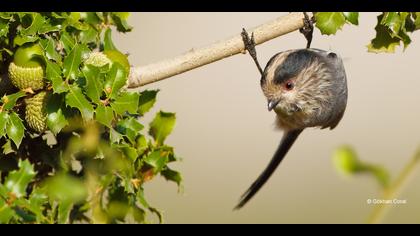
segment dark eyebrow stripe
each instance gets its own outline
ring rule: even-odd
[[[318,56],[315,52],[303,49],[291,53],[287,56],[279,67],[277,67],[274,73],[274,81],[277,85],[297,75],[305,68],[313,62]]]

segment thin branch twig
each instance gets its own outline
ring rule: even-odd
[[[238,33],[237,35],[226,40],[216,42],[206,47],[191,50],[186,53],[173,58],[164,60],[159,62],[137,67],[132,67],[128,83],[128,88],[134,88],[159,81],[170,77],[196,68],[222,59],[240,53],[244,52],[244,45],[240,33],[242,28],[238,28]],[[278,18],[272,21],[263,24],[247,31],[254,33],[255,43],[260,44],[277,37],[297,30],[304,26],[304,13],[291,13],[289,14]]]
[[[401,172],[395,181],[387,188],[383,191],[382,200],[392,200],[397,197],[397,196],[405,184],[407,184],[409,178],[412,174],[420,162],[420,148],[419,148],[412,159],[405,167]],[[389,208],[390,204],[377,204],[367,219],[367,223],[374,224],[380,222],[383,218],[386,212]]]

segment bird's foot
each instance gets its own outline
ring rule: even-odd
[[[244,43],[245,50],[247,50],[250,55],[253,59],[257,66],[261,74],[263,74],[263,71],[257,59],[257,55],[255,47],[254,33],[251,34],[251,39],[249,36],[248,32],[243,28],[242,32],[241,33],[242,39]]]
[[[313,24],[315,20],[314,21],[314,17],[311,18],[311,20],[305,11],[304,14],[303,12],[304,16],[303,22],[304,20],[304,26],[298,30],[302,33],[305,37],[307,41],[307,43],[306,48],[310,48],[311,42],[312,42],[313,32],[314,27]]]

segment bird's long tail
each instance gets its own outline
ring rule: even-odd
[[[273,157],[268,165],[258,178],[241,197],[240,202],[234,209],[237,210],[243,207],[259,190],[266,182],[270,177],[280,163],[283,159],[299,135],[303,130],[294,130],[286,132],[283,137]]]

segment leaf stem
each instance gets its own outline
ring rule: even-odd
[[[411,160],[404,168],[400,173],[396,180],[387,188],[385,188],[382,194],[382,200],[391,200],[395,198],[399,194],[403,187],[408,182],[409,178],[416,168],[418,163],[420,163],[420,147]],[[386,213],[389,208],[390,204],[377,204],[367,219],[367,223],[374,224],[378,223],[382,220]]]

